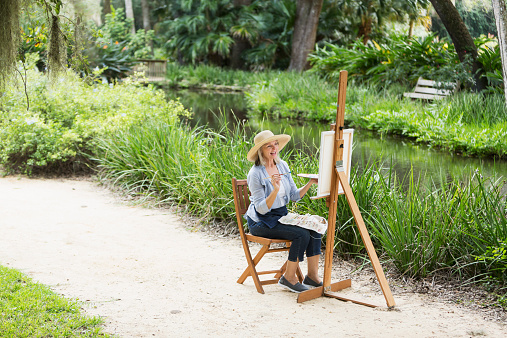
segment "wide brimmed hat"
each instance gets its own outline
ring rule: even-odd
[[[248,161],[253,162],[257,161],[258,155],[258,150],[265,144],[277,140],[279,144],[279,151],[282,150],[285,145],[290,141],[291,137],[285,134],[274,135],[270,130],[264,130],[256,135],[254,139],[254,146],[250,150],[247,155]]]

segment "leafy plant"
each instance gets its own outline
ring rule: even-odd
[[[451,82],[458,83],[465,87],[471,87],[473,83],[470,58],[460,62],[452,44],[447,39],[440,39],[433,35],[422,38],[411,38],[393,35],[388,39],[377,41],[372,40],[365,45],[358,40],[346,47],[341,47],[327,43],[323,47],[319,47],[309,58],[314,67],[313,71],[332,81],[336,81],[340,70],[347,70],[350,76],[361,82],[384,86],[390,86],[397,83],[404,85],[413,86],[419,77],[430,79],[441,82]],[[499,76],[501,73],[501,64],[498,50],[490,46],[497,43],[493,40],[482,36],[474,40],[479,50],[479,60],[484,66],[492,90],[500,89]]]
[[[27,91],[30,98],[30,110],[26,110],[24,90],[14,80],[0,99],[0,164],[11,172],[21,171],[25,173],[40,172],[58,172],[79,171],[87,168],[89,164],[88,156],[95,152],[95,138],[99,135],[115,133],[120,129],[139,123],[156,116],[162,117],[168,121],[175,121],[178,115],[188,115],[179,102],[167,101],[163,92],[155,90],[151,87],[143,87],[128,79],[119,84],[84,83],[78,76],[70,71],[49,87],[48,77],[34,69],[28,71]]]
[[[90,59],[89,62],[91,68],[103,68],[103,75],[108,79],[113,80],[126,77],[132,69],[137,59],[144,58],[149,58],[153,53],[154,30],[150,30],[146,32],[142,29],[138,30],[135,34],[131,34],[132,19],[126,19],[123,8],[115,9],[113,7],[111,13],[107,14],[105,20],[105,24],[98,30],[97,37],[89,39],[95,40],[92,45],[88,48],[87,52]]]

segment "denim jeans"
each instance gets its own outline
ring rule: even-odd
[[[294,262],[303,261],[305,251],[307,257],[312,257],[321,253],[321,239],[322,235],[314,231],[291,225],[282,224],[278,222],[276,226],[272,228],[267,227],[263,223],[254,221],[249,217],[247,216],[248,227],[252,235],[274,239],[283,239],[292,240],[292,244],[290,248],[288,260]]]

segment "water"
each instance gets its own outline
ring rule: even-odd
[[[365,130],[356,130],[354,134],[354,148],[352,156],[352,165],[364,166],[371,159],[382,157],[386,167],[394,171],[398,177],[405,177],[412,169],[417,176],[437,182],[443,179],[447,181],[455,178],[466,179],[477,170],[484,176],[496,179],[507,178],[507,162],[488,159],[469,158],[456,155],[420,144],[407,139],[394,136],[382,136],[376,133]],[[249,135],[265,129],[269,129],[275,133],[285,133],[292,136],[290,148],[301,149],[302,143],[320,145],[320,133],[330,129],[329,124],[325,124],[305,121],[279,120],[268,120],[248,116],[246,103],[243,95],[236,93],[226,93],[181,91],[168,93],[169,97],[174,98],[179,97],[183,105],[193,111],[195,115],[194,119],[190,121],[190,125],[206,125],[215,130],[219,130],[223,126],[217,117],[222,110],[228,121],[245,121],[245,129]]]

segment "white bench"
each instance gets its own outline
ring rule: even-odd
[[[420,77],[413,92],[409,92],[402,94],[406,97],[417,99],[434,100],[439,100],[454,93],[457,90],[458,86],[456,83],[448,82],[438,82],[431,80],[427,80]]]

